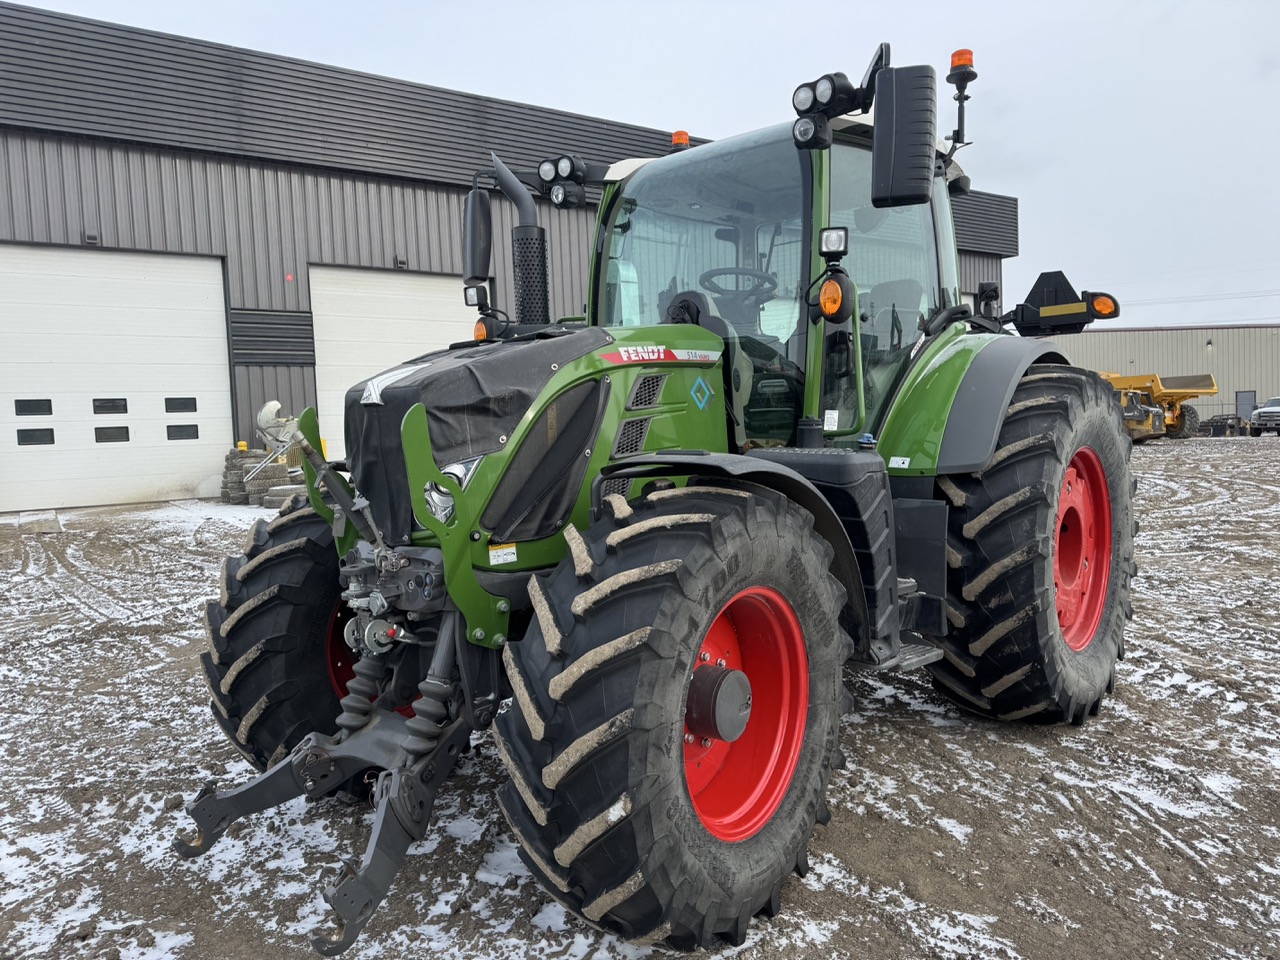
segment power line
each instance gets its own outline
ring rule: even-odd
[[[1181,303],[1209,302],[1231,300],[1264,298],[1280,296],[1280,289],[1259,291],[1245,291],[1230,293],[1192,295],[1176,297],[1130,300],[1121,299],[1122,306],[1128,308],[1137,306],[1162,305]]]

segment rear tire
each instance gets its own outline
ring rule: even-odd
[[[944,649],[944,659],[931,666],[936,688],[964,708],[998,719],[1080,723],[1096,714],[1105,695],[1113,689],[1115,662],[1123,657],[1123,630],[1132,613],[1129,583],[1134,572],[1132,503],[1135,483],[1127,466],[1131,447],[1110,388],[1092,372],[1059,366],[1035,366],[1023,377],[1011,399],[991,463],[979,473],[939,477],[939,492],[951,503],[948,538],[948,636],[934,640]]]
[[[828,569],[833,549],[815,533],[809,514],[766,488],[689,487],[657,491],[630,505],[617,495],[606,498],[606,516],[583,535],[567,531],[570,553],[553,573],[529,582],[536,617],[522,641],[507,645],[503,656],[516,696],[497,722],[499,752],[512,778],[498,795],[527,865],[552,896],[588,922],[624,937],[690,949],[724,939],[741,944],[752,915],[779,911],[782,881],[794,870],[807,870],[806,847],[816,820],[827,821],[824,793],[837,752],[846,639],[837,624],[845,593]],[[711,670],[720,658],[751,683],[751,716],[744,733],[733,741],[689,734],[686,713],[694,671]]]
[[[335,721],[340,712],[338,678],[349,676],[350,654],[344,665],[338,557],[329,525],[314,512],[303,495],[294,495],[273,520],[259,519],[250,529],[242,555],[226,559],[222,570],[220,599],[206,604],[206,650],[200,659],[212,699],[211,710],[221,730],[259,771],[279,761],[302,737],[311,732],[334,733],[337,729]]]
[[[1200,417],[1197,410],[1189,404],[1181,404],[1182,417],[1178,428],[1167,432],[1167,436],[1174,439],[1184,439],[1196,436],[1198,432],[1200,423]]]

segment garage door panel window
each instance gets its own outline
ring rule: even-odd
[[[19,446],[40,445],[54,445],[54,430],[50,428],[43,429],[18,429],[17,434],[17,441]]]
[[[51,416],[53,412],[51,399],[15,399],[15,416]]]
[[[95,442],[100,443],[127,442],[130,440],[128,426],[115,426],[113,427],[101,427],[95,428]]]
[[[96,398],[92,400],[93,406],[93,413],[96,415],[119,415],[128,413],[128,408],[127,399],[123,398],[114,398],[100,399]]]
[[[167,413],[193,413],[197,412],[197,402],[195,397],[165,397],[165,409]]]
[[[183,424],[179,425],[167,425],[167,438],[170,440],[190,440],[199,438],[198,425],[192,424]]]

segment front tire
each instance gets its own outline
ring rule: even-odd
[[[1181,417],[1178,429],[1167,431],[1167,436],[1174,439],[1184,439],[1197,436],[1200,424],[1200,417],[1197,410],[1189,404],[1181,404]]]
[[[240,752],[260,771],[276,763],[308,732],[335,733],[341,692],[350,676],[352,657],[341,636],[344,607],[340,601],[339,562],[330,527],[300,495],[293,496],[272,521],[258,520],[248,532],[243,553],[223,562],[220,599],[206,604],[206,649],[200,659],[211,696],[211,708],[215,721]]]
[[[1110,388],[1094,373],[1060,366],[1033,366],[1021,380],[1011,400],[991,463],[979,473],[939,477],[938,489],[951,505],[948,536],[948,636],[937,639],[945,658],[930,667],[938,689],[966,709],[999,719],[1083,723],[1113,688],[1115,664],[1123,655],[1123,630],[1132,613],[1129,583],[1134,572],[1133,480],[1128,464],[1131,447]]]
[[[606,517],[583,534],[568,530],[569,555],[552,574],[529,583],[536,618],[522,641],[508,645],[503,654],[515,696],[497,723],[499,751],[512,779],[498,795],[527,865],[553,896],[585,920],[621,936],[689,949],[712,944],[718,936],[741,944],[752,915],[779,910],[782,880],[807,866],[805,848],[816,820],[826,821],[825,789],[837,752],[846,638],[837,623],[845,592],[828,571],[833,549],[815,533],[810,515],[784,497],[764,488],[691,486],[656,491],[632,505],[614,495],[606,499]],[[694,728],[705,722],[707,680],[727,673],[744,675],[750,685],[750,716],[740,736]]]

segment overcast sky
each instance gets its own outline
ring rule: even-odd
[[[392,0],[216,0],[42,0],[33,6],[667,130],[683,127],[696,136],[717,138],[792,118],[789,97],[795,85],[836,69],[858,80],[879,40],[891,42],[894,64],[931,63],[945,76],[953,48],[972,47],[979,79],[971,86],[962,163],[976,188],[1019,197],[1021,256],[1005,264],[1005,304],[1020,301],[1041,269],[1062,269],[1078,288],[1110,291],[1121,298],[1124,324],[1280,321],[1280,0],[1038,2],[866,0],[841,4],[752,0],[642,0],[630,3]],[[954,102],[942,100],[939,131],[954,127]]]

